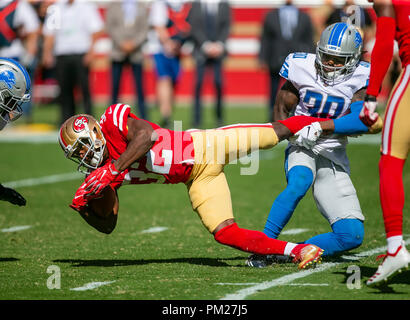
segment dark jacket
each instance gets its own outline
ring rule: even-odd
[[[267,13],[263,26],[259,59],[267,64],[272,72],[279,72],[284,61],[288,54],[292,52],[307,52],[314,53],[315,47],[313,40],[313,26],[310,17],[305,13],[299,10],[298,21],[291,39],[285,39],[282,35],[279,16],[279,10],[275,9]]]

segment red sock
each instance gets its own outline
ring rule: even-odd
[[[270,238],[262,232],[258,231],[250,230],[239,228],[237,224],[233,222],[233,224],[227,226],[217,232],[214,236],[216,241],[222,244],[230,246],[240,250],[248,252],[262,255],[273,254],[279,254],[283,255],[285,247],[287,242],[275,239]]]
[[[383,214],[386,236],[388,237],[402,235],[403,208],[404,206],[404,191],[402,173],[405,160],[386,155],[382,155],[379,162],[379,169],[380,183],[379,187],[380,193],[380,198]]]
[[[326,121],[331,119],[321,118],[319,118],[307,116],[293,116],[284,120],[277,120],[284,125],[294,134],[300,130],[304,127],[314,122]]]

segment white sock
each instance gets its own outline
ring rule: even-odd
[[[403,240],[403,236],[402,235],[400,236],[394,236],[387,238],[387,249],[388,253],[392,254],[396,253],[397,249],[402,245]]]
[[[297,244],[289,242],[288,242],[285,247],[284,251],[284,255],[290,256],[292,251],[297,245]]]

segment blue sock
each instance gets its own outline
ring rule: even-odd
[[[303,166],[296,166],[290,169],[287,176],[288,183],[285,189],[275,200],[272,206],[263,231],[268,237],[276,239],[291,217],[297,205],[310,187],[313,181],[313,174],[310,168]]]
[[[323,256],[330,256],[344,252],[355,248],[361,245],[364,235],[364,226],[363,222],[357,219],[343,219],[339,220],[332,225],[333,232],[318,235],[311,238],[305,241],[304,243],[312,244],[316,245],[324,250]]]

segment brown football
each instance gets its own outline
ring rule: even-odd
[[[116,199],[116,194],[114,190],[110,187],[106,187],[102,192],[102,196],[101,198],[93,199],[88,202],[88,206],[93,210],[95,214],[101,217],[107,217],[113,210]]]

